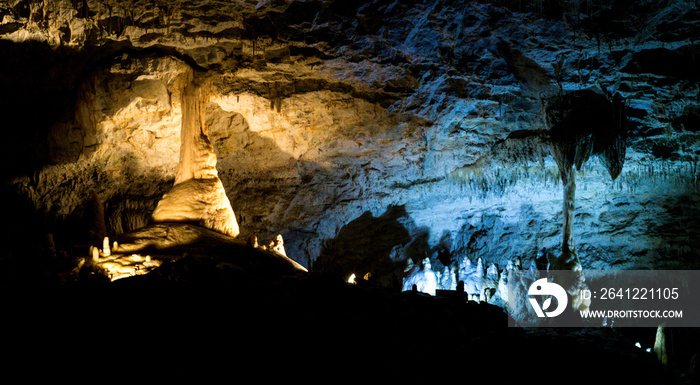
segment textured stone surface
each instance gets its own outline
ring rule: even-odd
[[[152,216],[154,223],[166,223],[170,222],[187,223],[193,223],[222,233],[234,237],[238,236],[239,232],[238,226],[223,186],[220,180],[215,177],[204,179],[199,178],[187,180],[174,185],[172,189],[165,194],[158,204],[153,212]]]
[[[392,382],[449,380],[448,368],[467,366],[491,374],[495,382],[520,383],[524,372],[576,382],[572,371],[611,373],[613,383],[668,382],[685,373],[697,346],[696,331],[678,332],[667,370],[633,343],[653,347],[653,333],[646,330],[525,330],[501,327],[506,317],[501,308],[453,297],[399,292],[405,274],[420,271],[443,287],[456,287],[458,277],[468,283],[467,296],[495,285],[494,273],[515,260],[526,270],[537,255],[562,256],[563,223],[571,223],[571,245],[584,269],[697,268],[700,237],[698,82],[697,66],[700,10],[696,1],[324,0],[132,0],[13,0],[0,2],[0,153],[3,212],[11,226],[2,232],[0,260],[4,318],[30,330],[8,326],[21,341],[17,353],[32,347],[33,362],[47,350],[53,363],[84,336],[92,353],[97,345],[118,343],[142,354],[126,372],[131,378],[145,361],[161,375],[175,362],[178,373],[198,359],[228,369],[243,349],[252,360],[262,357],[276,368],[293,361],[294,369],[267,371],[284,376],[337,373],[387,375]],[[199,127],[213,150],[194,156],[203,166],[181,177],[185,89],[195,78],[210,90],[200,101]],[[241,236],[236,239],[204,227],[213,200],[236,217]],[[183,210],[182,223],[152,223],[158,202],[176,201],[170,214]],[[569,166],[576,183],[575,197],[565,211],[561,166]],[[98,363],[81,365],[81,372],[96,368],[101,376],[109,356],[93,354]],[[132,277],[107,284],[99,269]],[[625,114],[627,132],[608,131]],[[117,242],[105,256],[104,235]],[[203,187],[213,199],[197,199]],[[343,282],[354,273],[357,286]],[[489,280],[473,272],[491,271]]]
[[[24,12],[10,4],[1,6],[0,44],[11,59],[0,64],[3,89],[18,91],[3,98],[3,111],[20,110],[47,100],[44,116],[10,117],[8,125],[29,127],[14,135],[3,155],[23,165],[11,173],[11,186],[59,243],[76,232],[60,235],[60,223],[85,223],[85,208],[92,190],[104,205],[108,233],[121,233],[146,225],[157,202],[173,183],[179,155],[183,81],[191,70],[212,82],[212,90],[204,112],[211,142],[217,156],[217,171],[244,236],[256,235],[265,240],[282,233],[287,255],[304,266],[325,266],[346,273],[376,248],[360,243],[358,253],[340,253],[332,264],[324,245],[344,243],[353,222],[369,215],[378,218],[393,206],[405,210],[395,234],[398,248],[380,247],[378,260],[405,260],[415,249],[435,260],[438,250],[502,265],[517,256],[529,261],[541,247],[556,251],[561,247],[562,188],[556,163],[542,140],[549,132],[545,102],[562,93],[592,88],[623,98],[629,120],[624,166],[613,182],[605,164],[592,157],[577,171],[572,240],[584,268],[693,266],[698,251],[697,134],[698,77],[695,72],[697,3],[689,1],[662,3],[642,1],[630,6],[623,1],[558,8],[548,1],[541,8],[519,2],[394,2],[289,1],[203,2],[87,2],[87,11],[65,0]]]

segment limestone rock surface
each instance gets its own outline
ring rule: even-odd
[[[561,249],[563,213],[560,171],[546,144],[552,129],[548,111],[559,95],[590,93],[620,98],[628,121],[625,142],[615,142],[616,152],[582,162],[577,170],[571,241],[584,268],[637,267],[661,268],[690,267],[698,260],[698,158],[700,151],[697,126],[698,80],[694,65],[698,50],[695,23],[700,12],[695,2],[569,2],[571,7],[556,7],[557,2],[372,1],[100,2],[45,1],[26,8],[23,1],[0,5],[0,49],[7,60],[1,61],[2,110],[12,131],[2,150],[3,163],[17,165],[6,171],[7,190],[26,229],[39,222],[61,245],[81,239],[78,228],[84,227],[93,191],[104,206],[108,234],[125,233],[150,223],[158,202],[180,179],[181,130],[186,119],[184,90],[194,77],[211,85],[197,115],[218,161],[205,160],[208,181],[215,171],[225,193],[206,190],[216,203],[228,200],[242,236],[269,239],[281,233],[286,254],[301,265],[350,273],[359,257],[324,254],[328,244],[344,244],[351,223],[368,215],[377,218],[394,206],[406,210],[394,232],[377,238],[400,241],[388,247],[360,244],[359,256],[379,249],[387,265],[362,264],[361,268],[385,272],[372,276],[389,283],[410,257],[417,264],[427,254],[438,272],[437,250],[442,250],[449,266],[462,256],[501,268],[516,256],[528,262],[543,248],[553,252]],[[575,102],[575,111],[601,112],[590,99]],[[235,234],[231,219],[226,220],[215,227]],[[181,197],[175,189],[165,200]]]
[[[158,203],[152,215],[153,220],[157,223],[177,222],[182,223],[194,223],[236,238],[239,233],[237,223],[223,186],[218,178],[210,178],[208,179],[192,179],[176,184]]]

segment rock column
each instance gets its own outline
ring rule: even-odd
[[[208,136],[208,130],[205,123],[204,104],[208,95],[206,88],[191,82],[184,87],[182,99],[182,120],[180,157],[174,187],[161,199],[152,216],[155,223],[170,222],[193,223],[233,237],[239,236],[239,229],[235,216],[216,169],[217,158]]]

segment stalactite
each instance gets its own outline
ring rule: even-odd
[[[180,157],[175,184],[191,179],[200,179],[213,178],[218,176],[216,168],[216,156],[213,147],[208,138],[208,129],[205,123],[204,109],[203,105],[208,93],[204,87],[191,83],[185,87],[182,98],[182,124]]]
[[[570,246],[573,229],[575,195],[576,186],[575,181],[575,172],[572,171],[566,182],[563,183],[563,228],[562,249],[562,253],[568,253],[572,250]]]
[[[281,107],[282,95],[280,84],[277,82],[269,83],[269,90],[270,110],[274,110],[278,113],[282,112],[281,111]]]
[[[564,95],[557,95],[550,103],[547,109],[547,120],[550,126],[550,136],[549,141],[552,155],[557,165],[563,188],[562,258],[567,260],[572,258],[578,260],[572,245],[576,185],[575,180],[576,170],[580,171],[587,160],[593,155],[598,155],[607,169],[613,181],[618,177],[622,170],[626,147],[626,121],[623,102],[615,96],[612,101],[603,94],[592,90],[583,90]]]

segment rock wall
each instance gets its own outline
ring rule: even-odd
[[[546,2],[539,8],[520,2],[409,1],[265,1],[214,3],[206,0],[190,2],[95,2],[48,1],[25,9],[22,1],[0,7],[0,49],[17,55],[2,65],[3,112],[27,111],[28,119],[12,118],[9,126],[27,126],[26,132],[13,133],[3,153],[21,165],[9,175],[12,195],[27,201],[28,209],[49,232],[60,233],[61,224],[82,222],[85,203],[93,190],[104,204],[108,232],[124,232],[143,225],[175,178],[181,139],[182,85],[188,71],[197,70],[213,85],[203,113],[217,160],[216,169],[244,236],[256,235],[265,240],[282,233],[287,255],[303,265],[346,273],[356,267],[358,276],[377,268],[365,256],[378,252],[377,261],[402,261],[427,254],[435,262],[439,250],[500,265],[519,255],[526,262],[540,249],[560,250],[562,235],[562,189],[557,164],[541,138],[548,138],[547,102],[566,92],[590,89],[623,99],[629,121],[623,167],[613,182],[606,165],[591,157],[576,173],[572,242],[585,268],[696,266],[698,245],[698,80],[696,72],[698,7],[695,1],[665,2]],[[391,218],[401,226],[357,229],[354,224],[392,212],[398,206],[403,214]],[[356,254],[347,249],[367,231],[379,244],[358,242]],[[53,94],[44,120],[30,114]],[[76,236],[67,229],[56,241]]]

